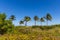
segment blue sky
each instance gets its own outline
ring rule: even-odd
[[[48,13],[50,13],[51,14],[53,18],[52,22],[49,22],[50,26],[52,24],[60,24],[59,20],[60,22],[60,17],[59,19],[60,15],[60,0],[0,0],[0,12],[5,12],[7,15],[8,18],[10,15],[15,15],[16,16],[16,20],[13,22],[15,25],[19,25],[19,21],[23,19],[25,15],[26,16],[30,16],[32,19],[29,23],[28,21],[28,25],[34,25],[34,22],[33,17],[36,15],[40,18],[44,16]],[[41,22],[36,23],[39,25],[40,23]],[[45,24],[46,24],[46,22],[42,23]]]

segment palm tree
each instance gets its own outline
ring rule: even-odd
[[[19,23],[20,24],[24,24],[24,21],[21,20]]]
[[[42,27],[42,22],[44,22],[45,21],[43,17],[41,19],[40,17],[41,25]]]
[[[48,21],[51,21],[52,19],[52,17],[48,12],[45,18],[47,21],[47,27],[48,25]]]
[[[39,19],[38,16],[34,16],[35,24],[36,27],[36,21],[40,20]]]
[[[15,20],[16,17],[13,15],[11,15],[9,19],[12,21]]]
[[[24,17],[25,25],[26,26],[27,26],[27,22],[31,20],[32,19],[28,16],[26,16]]]

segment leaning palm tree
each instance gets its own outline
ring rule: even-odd
[[[52,17],[48,12],[45,18],[47,21],[47,27],[48,25],[48,21],[51,21],[52,19]]]
[[[12,21],[15,20],[16,17],[13,15],[11,15],[9,19]]]
[[[24,17],[25,25],[26,26],[27,26],[27,22],[31,20],[32,19],[28,16],[26,16]]]
[[[35,24],[36,27],[36,21],[40,20],[39,19],[38,16],[34,16]]]
[[[24,21],[21,20],[19,23],[20,24],[24,24]]]
[[[43,17],[41,19],[40,17],[41,25],[42,27],[42,22],[44,22],[45,21]]]

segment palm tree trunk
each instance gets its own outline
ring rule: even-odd
[[[36,25],[36,20],[35,22],[35,27]]]
[[[41,25],[42,27],[42,23],[41,21]]]
[[[20,25],[21,27],[21,24]]]
[[[27,26],[27,20],[25,23],[25,26]]]
[[[47,21],[47,27],[48,25],[48,19]]]
[[[22,26],[21,23],[20,26]]]

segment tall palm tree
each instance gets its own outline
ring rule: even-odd
[[[39,19],[38,16],[34,16],[35,24],[36,27],[36,21],[40,20]]]
[[[10,18],[11,21],[15,20],[16,17],[13,15],[11,15]]]
[[[24,24],[24,21],[21,20],[19,23],[20,24]]]
[[[28,16],[26,16],[24,17],[25,25],[26,26],[27,26],[27,22],[31,20],[32,19]]]
[[[52,19],[52,17],[48,12],[45,18],[47,21],[47,27],[48,25],[48,21],[51,21]]]
[[[40,17],[41,25],[42,27],[42,22],[44,22],[45,21],[43,17],[41,19]]]

